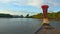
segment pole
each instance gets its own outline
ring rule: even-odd
[[[42,5],[41,7],[43,11],[43,24],[46,23],[44,24],[49,24],[48,17],[48,12],[47,14],[49,6],[47,5]]]

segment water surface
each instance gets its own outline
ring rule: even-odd
[[[42,20],[41,19],[37,19],[27,18],[0,18],[0,34],[34,34],[34,32],[40,28],[42,24]],[[52,20],[50,22],[51,26],[55,27],[55,28],[60,30],[60,26],[59,28],[60,24],[60,21],[56,21]]]

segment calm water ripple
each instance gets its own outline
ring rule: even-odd
[[[38,29],[41,27],[42,21],[41,19],[37,19],[27,18],[0,18],[0,34],[32,34]],[[60,21],[50,21],[51,26],[55,27],[55,28],[60,30],[60,26],[59,28],[60,24]]]

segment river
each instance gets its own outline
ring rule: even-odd
[[[42,24],[42,19],[38,19],[28,18],[0,18],[0,34],[34,34],[34,32],[40,28]],[[50,22],[51,26],[59,30],[60,30],[60,21],[56,21],[52,20]]]

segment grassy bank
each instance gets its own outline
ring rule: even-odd
[[[60,11],[59,11],[55,13],[54,12],[48,13],[48,18],[51,19],[56,20],[60,20]],[[31,16],[32,18],[43,19],[43,13],[39,13],[39,14]]]

